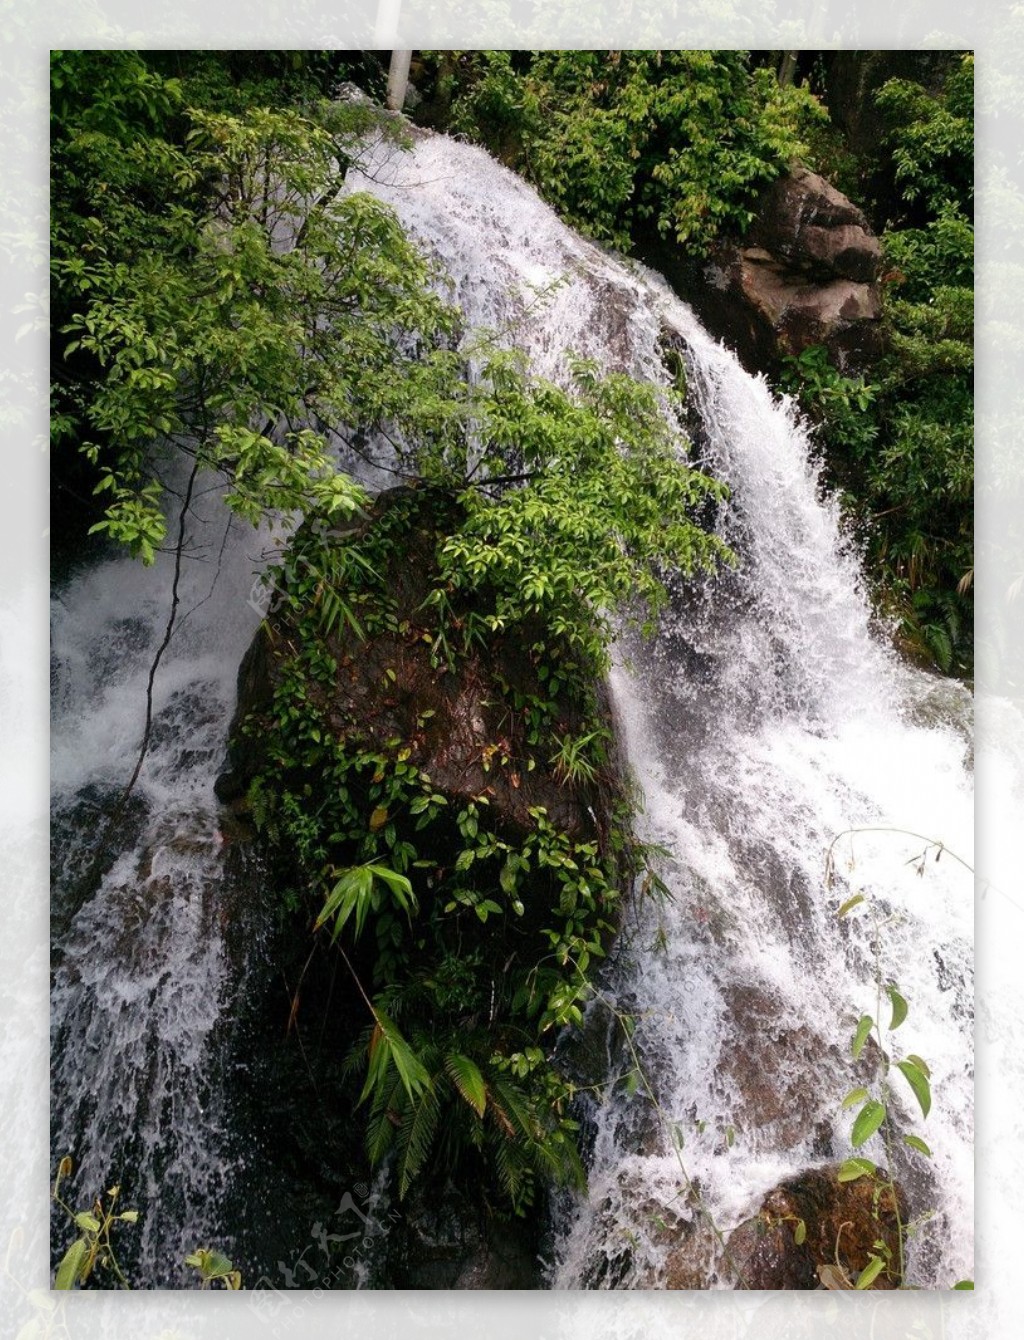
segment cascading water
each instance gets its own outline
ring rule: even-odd
[[[936,1154],[925,1174],[909,1155],[897,1164],[918,1208],[937,1212],[915,1240],[910,1277],[919,1285],[946,1284],[971,1272],[971,882],[953,859],[930,860],[922,878],[905,861],[925,845],[894,832],[863,832],[837,846],[839,887],[824,888],[824,857],[833,836],[855,827],[920,832],[970,861],[970,791],[961,726],[965,694],[901,666],[871,638],[855,557],[843,540],[834,506],[821,500],[806,433],[794,415],[711,339],[659,278],[578,238],[520,181],[478,149],[423,134],[409,155],[372,160],[350,183],[390,202],[410,232],[447,269],[468,327],[494,327],[526,348],[538,373],[562,380],[566,349],[665,384],[665,342],[683,350],[701,459],[733,489],[718,521],[740,564],[705,587],[680,590],[655,641],[622,650],[613,685],[629,758],[647,799],[643,835],[672,852],[661,872],[673,899],[639,905],[587,1025],[607,1028],[609,1064],[622,1064],[621,1031],[607,1005],[636,1017],[634,1042],[668,1126],[640,1095],[609,1094],[587,1113],[593,1140],[589,1195],[562,1205],[555,1226],[554,1287],[644,1287],[676,1282],[667,1219],[684,1228],[697,1211],[679,1192],[683,1167],[723,1231],[754,1211],[766,1191],[792,1171],[848,1154],[848,1120],[836,1107],[853,1083],[848,1036],[858,1015],[876,1012],[875,970],[896,981],[910,1005],[907,1046],[931,1064],[935,1105],[922,1131]],[[238,664],[260,615],[248,602],[262,541],[238,528],[221,546],[224,519],[207,498],[184,565],[181,620],[157,676],[154,728],[146,763],[121,824],[123,849],[77,907],[93,815],[122,788],[138,752],[148,670],[169,610],[170,557],[148,573],[122,558],[104,562],[62,586],[54,603],[55,853],[54,1154],[74,1153],[88,1193],[121,1179],[150,1207],[144,1261],[180,1255],[206,1233],[230,1249],[215,1203],[240,1172],[219,1080],[242,956],[226,933],[240,910],[232,889],[245,856],[228,858],[212,784],[222,764]],[[840,888],[863,888],[870,903],[839,923]],[[877,970],[868,929],[879,917]]]
[[[152,725],[143,769],[110,837],[110,852],[97,868],[96,845],[136,764],[143,735],[147,680],[170,613],[174,556],[166,552],[151,569],[120,556],[71,577],[54,595],[52,621],[53,944],[51,1125],[54,1161],[70,1153],[76,1168],[69,1195],[86,1203],[113,1184],[121,1185],[121,1206],[143,1211],[137,1229],[120,1240],[141,1281],[154,1285],[183,1282],[182,1257],[216,1233],[223,1247],[226,1229],[218,1216],[232,1154],[220,1079],[230,1038],[227,1012],[242,966],[228,928],[253,916],[238,894],[247,881],[245,848],[233,848],[213,792],[233,707],[238,663],[260,619],[252,572],[260,564],[261,540],[209,495],[193,502],[183,548],[179,616],[154,682]]]
[[[910,1249],[909,1279],[920,1287],[948,1287],[972,1270],[972,880],[960,863],[911,862],[934,836],[970,862],[972,845],[970,783],[965,769],[967,694],[901,668],[869,637],[866,609],[832,509],[819,501],[804,428],[702,332],[673,314],[688,349],[691,378],[714,470],[735,489],[721,527],[742,557],[740,573],[697,598],[679,602],[657,644],[635,650],[635,670],[618,669],[614,680],[631,762],[647,798],[645,835],[673,853],[663,873],[673,901],[647,908],[607,988],[618,1009],[638,1018],[634,1042],[665,1119],[654,1126],[635,1100],[611,1099],[593,1113],[596,1141],[589,1199],[571,1208],[559,1242],[555,1284],[570,1287],[685,1282],[689,1260],[674,1249],[679,1233],[712,1223],[725,1232],[756,1211],[764,1194],[789,1175],[849,1155],[852,1114],[840,1114],[839,1099],[863,1081],[850,1056],[850,1036],[861,1013],[889,1020],[889,1004],[876,981],[894,982],[912,1005],[899,1042],[931,1063],[936,1104],[923,1124],[908,1088],[899,1103],[906,1130],[926,1135],[935,1159],[868,1146],[861,1152],[893,1167],[910,1195],[912,1213],[932,1214]],[[837,844],[839,881],[827,888],[824,861],[832,838],[856,828]],[[867,906],[839,923],[839,903],[862,890]],[[718,1256],[706,1232],[702,1260],[706,1266]],[[683,1191],[689,1181],[700,1189],[700,1211]]]
[[[935,1103],[926,1125],[934,1162],[894,1155],[916,1212],[936,1212],[911,1249],[910,1280],[922,1286],[947,1285],[972,1272],[971,879],[955,860],[929,861],[923,878],[907,862],[925,843],[896,829],[939,839],[969,863],[972,855],[971,784],[965,761],[968,694],[901,665],[872,638],[855,555],[843,536],[835,504],[822,497],[808,433],[796,415],[711,338],[657,275],[612,258],[568,231],[526,186],[477,150],[429,137],[404,161],[369,171],[363,185],[385,198],[452,277],[468,323],[510,330],[542,374],[561,379],[566,349],[665,384],[665,342],[684,349],[695,428],[707,467],[733,489],[718,524],[740,559],[738,571],[678,595],[654,643],[630,648],[613,680],[631,766],[646,796],[645,836],[673,854],[663,874],[672,901],[645,907],[603,989],[637,1021],[634,1042],[666,1120],[654,1124],[642,1098],[612,1097],[589,1114],[596,1130],[588,1197],[565,1208],[556,1232],[554,1287],[665,1285],[673,1280],[667,1219],[692,1220],[695,1210],[679,1193],[685,1177],[700,1187],[706,1213],[725,1231],[755,1211],[763,1195],[786,1175],[851,1153],[840,1098],[856,1084],[848,1038],[861,1013],[877,1014],[877,974],[896,982],[913,1011],[903,1027],[932,1068]],[[841,887],[863,888],[870,904],[841,924],[835,915],[841,899],[824,887],[825,856],[832,838],[853,828],[876,829],[843,839],[836,847]],[[879,918],[877,961],[865,927]],[[907,1130],[918,1130],[907,1090]]]

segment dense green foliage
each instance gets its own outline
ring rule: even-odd
[[[480,142],[521,173],[574,225],[627,251],[643,229],[656,229],[699,255],[722,231],[742,231],[753,217],[752,204],[759,189],[803,152],[806,132],[825,115],[817,101],[800,88],[780,86],[771,69],[752,69],[748,54],[740,51],[500,52],[426,53],[447,126]]]
[[[891,156],[892,192],[884,220],[886,353],[867,374],[851,378],[830,367],[823,350],[809,350],[791,364],[788,384],[822,425],[831,467],[860,526],[869,565],[880,584],[883,604],[899,621],[902,645],[947,671],[969,672],[972,665],[973,485],[973,59],[965,56],[953,66],[941,90],[930,92],[910,80],[889,80],[877,94],[889,127],[883,147]]]
[[[253,107],[243,116],[181,108],[181,85],[155,76],[128,53],[116,53],[108,88],[99,81],[97,102],[62,125],[60,195],[73,193],[79,208],[54,210],[53,270],[66,320],[60,355],[65,368],[78,353],[90,357],[88,374],[60,394],[52,425],[58,450],[72,437],[99,472],[96,490],[110,500],[100,527],[150,562],[166,534],[161,463],[185,455],[199,468],[225,476],[229,505],[253,521],[270,508],[350,512],[364,495],[327,458],[330,429],[388,419],[401,432],[416,397],[422,401],[448,365],[420,358],[412,339],[443,345],[454,318],[427,290],[428,267],[404,238],[392,213],[367,196],[341,194],[350,149],[370,128],[371,112],[359,105],[322,104],[309,113]],[[141,129],[114,110],[125,104],[155,120],[180,111],[189,126],[180,142]]]

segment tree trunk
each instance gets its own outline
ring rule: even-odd
[[[785,87],[792,83],[796,68],[799,51],[783,51],[778,71],[778,82],[781,87]]]
[[[392,50],[389,70],[387,96],[387,107],[392,110],[400,111],[404,104],[412,52],[408,50]]]

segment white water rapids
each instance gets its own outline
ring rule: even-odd
[[[705,1211],[724,1233],[755,1211],[767,1191],[792,1172],[848,1156],[851,1114],[839,1112],[842,1095],[857,1083],[848,1042],[858,1016],[876,1012],[876,976],[895,983],[911,1007],[895,1041],[930,1064],[935,1106],[923,1122],[908,1088],[899,1093],[899,1122],[928,1141],[935,1157],[897,1156],[916,1213],[934,1212],[911,1239],[910,1282],[940,1288],[972,1273],[972,877],[950,854],[972,861],[972,805],[966,727],[970,699],[956,686],[904,668],[872,637],[856,558],[843,538],[835,506],[821,497],[806,429],[709,336],[660,278],[578,239],[523,183],[476,148],[425,135],[408,156],[382,157],[351,183],[388,201],[417,241],[444,264],[469,327],[496,327],[527,348],[538,372],[562,380],[566,349],[667,385],[661,342],[682,347],[701,461],[733,489],[717,520],[741,565],[699,589],[679,587],[660,634],[648,645],[622,647],[612,685],[630,762],[646,798],[641,834],[671,852],[660,867],[672,899],[643,902],[602,985],[603,999],[636,1019],[635,1044],[666,1120],[654,1119],[644,1094],[605,1093],[590,1101],[587,1122],[593,1141],[589,1194],[559,1204],[552,1287],[664,1287],[673,1271],[665,1218],[687,1224],[698,1211],[679,1191],[685,1177],[699,1185]],[[157,679],[157,732],[140,780],[130,844],[59,936],[54,1008],[55,1151],[83,1160],[82,1183],[109,1185],[113,1154],[133,1165],[154,1208],[173,1191],[166,1242],[181,1246],[198,1225],[221,1231],[212,1202],[238,1173],[226,1114],[217,1107],[219,1048],[236,979],[223,931],[231,910],[213,781],[221,765],[238,664],[259,616],[247,603],[261,545],[238,527],[227,539],[212,592],[223,525],[212,503],[192,526],[197,555],[185,568],[184,611],[209,598],[176,632]],[[60,863],[73,873],[82,806],[97,805],[130,775],[140,735],[148,667],[168,614],[168,561],[148,573],[118,558],[75,577],[55,599],[54,783]],[[837,886],[824,885],[825,854],[833,838],[854,828],[867,830],[837,843]],[[867,902],[840,923],[839,901],[861,889]],[[950,850],[916,873],[927,838]],[[610,1061],[623,1060],[612,1015],[607,1012]],[[875,1136],[863,1153],[884,1162]]]
[[[226,513],[216,490],[196,499],[190,513],[180,586],[181,606],[175,633],[155,679],[151,738],[143,769],[124,813],[98,889],[81,898],[96,840],[134,768],[144,728],[147,678],[170,610],[173,555],[162,554],[152,569],[120,556],[82,571],[56,592],[52,606],[53,989],[51,1022],[53,1163],[70,1153],[76,1172],[66,1196],[85,1204],[113,1183],[122,1186],[122,1207],[143,1211],[135,1234],[120,1234],[126,1252],[148,1284],[184,1284],[183,1257],[217,1233],[220,1246],[227,1246],[219,1205],[241,1165],[232,1147],[222,1096],[222,1074],[231,1037],[231,1004],[246,951],[237,933],[229,950],[228,924],[244,924],[248,912],[238,897],[247,854],[232,845],[212,787],[222,764],[239,663],[262,616],[252,572],[264,564],[260,538]]]

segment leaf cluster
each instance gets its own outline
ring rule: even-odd
[[[673,237],[685,250],[701,255],[722,231],[743,231],[752,218],[752,203],[758,191],[806,151],[806,132],[826,115],[807,90],[780,86],[769,70],[752,68],[748,53],[740,51],[516,51],[424,53],[447,126],[482,143],[523,174],[570,222],[597,238],[627,251],[645,228]]]

